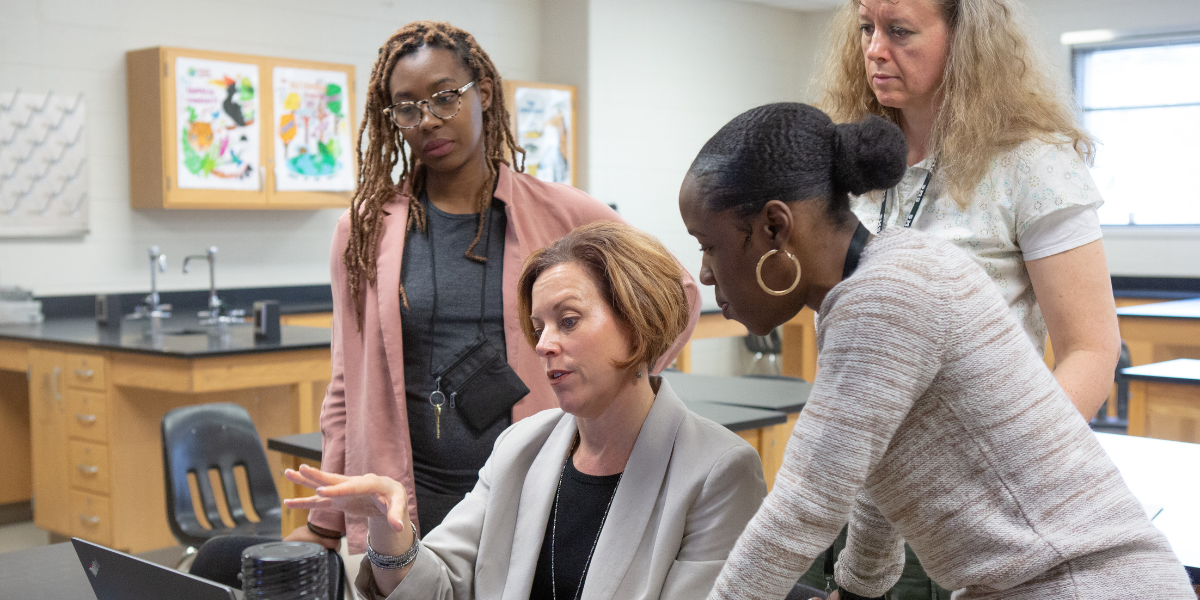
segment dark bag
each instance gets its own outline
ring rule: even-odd
[[[529,393],[529,389],[507,362],[505,354],[489,342],[482,333],[474,343],[465,349],[443,373],[437,380],[438,388],[445,394],[451,408],[457,409],[465,423],[477,433],[488,429],[499,419],[510,413],[513,406]]]

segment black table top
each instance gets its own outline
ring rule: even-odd
[[[780,377],[732,377],[701,375],[671,371],[667,371],[662,374],[677,395],[687,401],[698,401],[771,410],[792,414],[800,412],[811,393],[812,384],[799,379]]]
[[[267,447],[271,450],[298,457],[318,461],[322,460],[322,433],[314,432],[268,439]]]
[[[1140,305],[1118,308],[1116,313],[1120,316],[1200,319],[1200,298]]]
[[[786,422],[787,416],[783,412],[701,401],[685,401],[686,406],[697,414],[713,421],[735,432],[770,426]],[[320,461],[322,457],[322,434],[318,432],[299,434],[269,439],[267,445],[268,449],[290,455],[312,460]]]
[[[735,432],[757,429],[787,422],[787,417],[785,413],[777,411],[699,401],[685,401],[686,406],[696,414],[711,420]]]
[[[1200,385],[1200,360],[1190,359],[1178,359],[1169,361],[1122,369],[1122,374],[1126,377],[1132,379]]]
[[[84,599],[95,600],[95,595],[71,543],[68,542],[16,551],[0,553],[0,596],[7,598],[52,598],[66,600]]]
[[[216,326],[202,326],[196,317],[176,316],[164,320],[158,333],[152,333],[149,321],[124,321],[119,328],[102,328],[91,318],[51,319],[39,324],[0,326],[0,338],[18,341],[59,343],[96,350],[122,351],[155,355],[188,358],[196,358],[309,349],[330,348],[332,330],[311,327],[281,326],[281,342],[272,343],[255,340],[251,324],[228,324],[223,332]]]

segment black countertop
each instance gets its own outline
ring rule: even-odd
[[[778,411],[791,414],[800,412],[811,393],[812,384],[798,378],[749,376],[745,377],[733,377],[700,375],[666,370],[662,375],[670,384],[673,391],[680,397],[692,401],[706,402]]]
[[[688,408],[700,416],[707,418],[735,432],[766,427],[787,422],[787,416],[782,412],[700,401],[684,401]],[[267,445],[268,449],[310,460],[320,461],[322,457],[322,434],[318,432],[298,434],[269,439]]]
[[[298,434],[268,439],[267,449],[306,459],[318,461],[322,460],[322,434],[318,432]]]
[[[33,325],[0,325],[0,338],[17,341],[64,344],[95,350],[119,351],[185,358],[196,358],[310,349],[330,348],[332,330],[311,327],[281,326],[281,341],[274,343],[255,340],[251,324],[234,324],[223,327],[200,325],[197,317],[177,316],[163,320],[161,331],[152,333],[149,321],[124,321],[119,328],[101,328],[93,318],[74,318],[52,319]]]

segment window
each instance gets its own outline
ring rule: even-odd
[[[1084,125],[1100,142],[1092,174],[1106,203],[1098,210],[1102,225],[1200,225],[1200,184],[1195,176],[1200,172],[1200,78],[1195,71],[1200,64],[1200,37],[1180,40],[1162,40],[1085,48],[1076,47],[1072,52],[1077,95],[1082,109]]]

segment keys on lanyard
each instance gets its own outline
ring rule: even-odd
[[[436,379],[436,390],[429,395],[429,400],[434,409],[435,417],[436,438],[440,440],[440,418],[442,413],[443,407],[446,403],[446,396],[440,389],[441,376]]]

